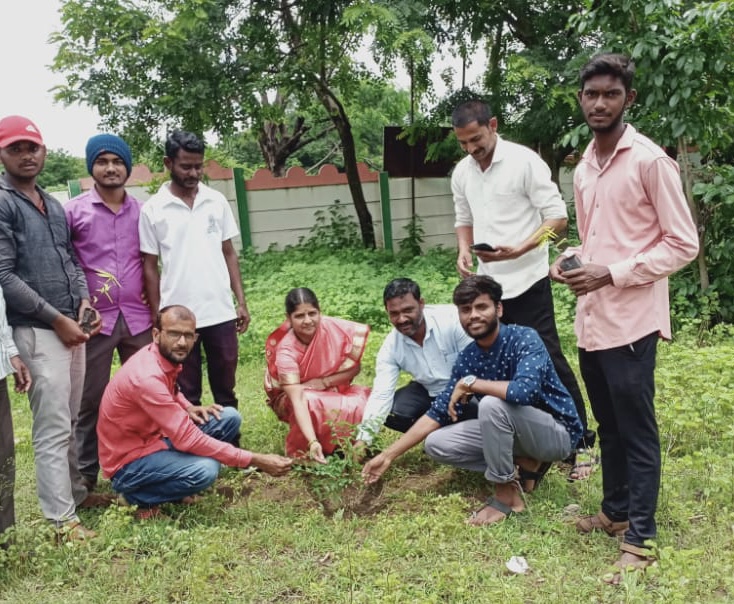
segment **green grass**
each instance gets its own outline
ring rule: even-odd
[[[7,553],[0,552],[0,602],[169,603],[173,602],[340,603],[456,603],[497,602],[518,603],[655,602],[666,603],[731,602],[734,598],[734,359],[730,331],[705,348],[695,347],[687,337],[658,349],[657,398],[664,462],[659,511],[658,564],[643,581],[631,576],[619,587],[606,586],[600,579],[618,554],[615,541],[603,535],[577,536],[565,509],[575,503],[583,511],[596,512],[601,494],[601,473],[597,471],[587,483],[568,484],[562,471],[554,467],[537,492],[528,497],[528,511],[493,527],[466,527],[464,521],[489,493],[482,476],[432,464],[418,447],[394,464],[380,488],[366,492],[353,486],[340,498],[323,501],[323,479],[297,471],[282,480],[226,469],[219,480],[235,494],[231,500],[210,491],[197,506],[166,506],[171,520],[137,523],[127,508],[80,512],[85,523],[100,535],[89,543],[55,546],[36,501],[29,410],[26,399],[13,395],[17,461],[15,546]],[[247,289],[254,323],[242,342],[242,362],[238,375],[238,391],[243,419],[243,443],[252,450],[282,452],[286,429],[265,405],[262,389],[263,339],[283,316],[282,299],[290,286],[311,286],[320,297],[325,312],[371,322],[373,330],[359,383],[370,384],[376,351],[388,327],[381,308],[381,289],[391,277],[407,274],[422,283],[429,301],[447,302],[454,285],[453,254],[439,252],[405,265],[397,265],[380,254],[341,254],[339,258],[311,256],[295,258],[287,253],[247,259]],[[564,291],[556,291],[559,328],[572,365],[576,363],[571,323],[572,302]],[[510,575],[504,565],[513,554],[526,557],[531,569],[527,575]],[[378,439],[383,446],[396,436],[385,429]]]

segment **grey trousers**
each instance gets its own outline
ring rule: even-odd
[[[0,534],[14,524],[14,488],[15,474],[14,441],[11,409],[7,386],[7,379],[3,378],[0,382]]]
[[[573,451],[567,429],[548,413],[532,406],[514,405],[496,397],[484,396],[478,406],[478,419],[467,420],[443,427],[429,434],[425,442],[425,451],[435,461],[474,471],[483,472],[487,480],[494,483],[506,483],[513,480],[515,473],[514,457],[527,457],[540,461],[555,461],[564,459]]]
[[[116,348],[123,364],[137,351],[152,341],[152,336],[150,328],[137,335],[131,335],[121,312],[110,336],[99,334],[91,338],[86,345],[86,367],[84,385],[75,436],[77,444],[78,464],[80,473],[92,483],[96,483],[99,470],[97,434],[96,430],[100,401],[110,378],[113,355]]]
[[[34,446],[37,489],[41,509],[45,517],[58,527],[69,521],[78,520],[75,507],[87,497],[87,490],[82,484],[77,462],[77,454],[74,434],[81,398],[85,367],[85,345],[66,347],[52,330],[29,327],[16,327],[12,333],[22,359],[30,370],[33,380],[29,395],[32,417],[32,442]]]

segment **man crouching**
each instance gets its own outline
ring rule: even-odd
[[[104,476],[111,479],[113,488],[124,496],[129,503],[139,506],[142,518],[158,515],[157,506],[162,503],[183,501],[208,487],[216,480],[221,464],[237,467],[255,466],[274,476],[283,475],[291,469],[291,459],[277,455],[252,453],[229,444],[239,429],[241,418],[236,409],[218,406],[198,407],[193,405],[179,392],[176,379],[197,338],[195,316],[187,307],[173,305],[162,309],[158,314],[153,331],[153,343],[137,352],[117,372],[106,389],[101,402],[98,422],[99,456]]]
[[[565,459],[581,436],[582,426],[570,395],[559,379],[546,348],[535,330],[527,327],[500,324],[502,287],[490,277],[472,275],[455,287],[453,297],[462,327],[473,340],[459,355],[446,388],[434,401],[430,409],[397,441],[364,466],[363,475],[367,483],[376,481],[397,457],[425,438],[425,452],[434,460],[466,469],[483,472],[488,481],[495,485],[495,495],[468,520],[473,525],[491,524],[525,508],[519,489],[529,492],[535,488],[552,461]],[[519,468],[520,482],[515,480],[516,464]],[[463,407],[473,399],[479,406]]]

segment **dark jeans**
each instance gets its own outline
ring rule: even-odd
[[[412,381],[408,385],[396,390],[391,411],[383,424],[387,427],[405,434],[417,420],[429,410],[434,399],[420,383]],[[474,398],[462,408],[461,420],[476,419],[478,415],[478,401]]]
[[[121,312],[110,336],[99,334],[91,338],[86,345],[86,366],[84,386],[78,420],[75,430],[79,468],[80,473],[93,484],[96,483],[99,470],[98,451],[98,443],[96,430],[100,401],[110,378],[113,355],[116,348],[122,365],[136,352],[152,341],[152,335],[150,329],[134,336],[130,332]]]
[[[14,440],[11,410],[9,396],[7,388],[7,378],[0,380],[0,534],[14,524],[14,491],[15,473]]]
[[[426,389],[419,382],[411,381],[409,384],[396,390],[391,411],[383,424],[389,428],[403,433],[408,431],[418,418],[420,418],[430,407],[433,400]]]
[[[587,415],[583,398],[577,379],[562,351],[555,322],[553,301],[551,289],[550,278],[546,277],[533,284],[527,291],[516,297],[502,300],[503,310],[502,322],[506,324],[516,324],[533,328],[538,332],[547,349],[560,380],[570,393],[585,431],[582,440],[573,448],[593,446],[595,439],[594,431],[588,430]]]
[[[602,511],[614,522],[628,520],[631,525],[625,535],[625,542],[642,548],[645,540],[656,538],[655,514],[660,482],[661,458],[658,431],[654,408],[654,372],[658,333],[652,333],[629,345],[591,352],[579,348],[580,366],[594,416],[598,422],[603,484]]]
[[[201,405],[202,389],[202,345],[206,355],[207,365],[207,374],[214,402],[219,405],[237,408],[238,402],[234,391],[235,385],[235,377],[238,359],[238,340],[236,330],[236,321],[232,320],[227,322],[197,329],[199,337],[186,361],[178,378],[178,383],[181,391],[189,402],[195,405]]]
[[[129,503],[143,507],[155,506],[161,503],[179,501],[185,497],[192,496],[211,486],[217,478],[220,468],[220,463],[212,458],[195,455],[175,450],[169,439],[165,439],[168,449],[155,452],[130,462],[115,473],[111,481],[114,489],[123,494]],[[238,431],[241,421],[239,414],[235,409],[225,409],[221,414],[221,420],[211,416],[206,424],[198,426],[201,431],[211,437],[224,442],[229,442]]]

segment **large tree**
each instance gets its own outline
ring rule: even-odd
[[[364,15],[354,18],[359,2],[317,0],[123,0],[65,0],[62,10],[63,30],[52,39],[60,46],[53,67],[66,75],[66,84],[58,88],[57,97],[67,102],[84,102],[96,107],[108,127],[125,132],[138,147],[172,127],[181,127],[201,133],[211,130],[223,136],[251,127],[258,131],[258,141],[268,166],[276,173],[282,173],[287,157],[324,132],[306,123],[298,109],[307,106],[315,95],[338,133],[348,179],[365,246],[375,245],[374,230],[359,179],[351,124],[346,105],[359,81],[373,76],[353,58],[371,28]],[[348,8],[353,12],[348,22],[344,16]]]
[[[65,188],[70,180],[75,180],[87,176],[87,171],[84,159],[75,157],[68,152],[62,149],[53,150],[49,149],[47,153],[44,165],[44,169],[38,177],[38,184],[44,188],[49,189],[56,189]]]

